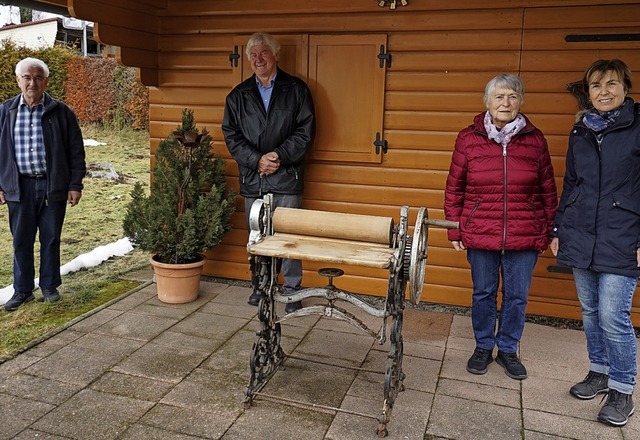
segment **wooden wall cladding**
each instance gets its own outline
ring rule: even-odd
[[[111,4],[105,13],[77,9],[96,21],[103,19],[113,28],[101,31],[104,38],[124,43],[123,57],[134,65],[152,62],[144,54],[157,48],[157,81],[151,89],[151,150],[179,124],[182,108],[194,108],[197,123],[212,132],[215,151],[227,159],[228,186],[237,188],[237,168],[225,147],[220,127],[226,95],[236,82],[229,58],[236,37],[260,30],[283,35],[336,35],[385,34],[393,63],[385,72],[383,134],[390,147],[380,163],[355,163],[309,160],[306,175],[305,208],[398,217],[400,204],[413,205],[412,222],[417,206],[427,206],[431,217],[442,218],[443,188],[457,131],[470,124],[474,115],[484,110],[483,91],[487,81],[503,71],[522,75],[526,89],[524,112],[547,136],[559,186],[563,175],[567,137],[577,109],[577,100],[567,91],[566,84],[578,80],[589,63],[601,57],[622,57],[636,73],[640,70],[640,41],[569,43],[566,35],[640,34],[640,2],[624,0],[587,1],[573,0],[496,0],[488,2],[437,0],[414,0],[395,11],[377,7],[375,2],[331,0],[320,2],[258,2],[254,0],[216,1],[177,0],[137,2],[97,0],[68,0],[83,5]],[[470,305],[470,277],[465,254],[453,251],[443,230],[431,229],[429,255],[423,300],[461,305]],[[548,251],[541,258],[535,270],[528,312],[578,319],[579,309],[571,276],[547,271],[556,262]],[[249,279],[244,218],[241,211],[234,216],[234,228],[221,245],[210,251],[205,273],[230,278]],[[388,273],[347,266],[345,276],[338,280],[340,286],[361,293],[386,294]],[[112,19],[126,8],[135,18],[137,32],[155,34],[154,40],[141,42],[143,35],[115,29],[130,26]],[[316,266],[304,263],[305,283],[326,283],[315,272]],[[634,303],[633,320],[640,326],[640,294]],[[124,55],[135,47],[141,63]],[[149,72],[153,66],[142,65]]]

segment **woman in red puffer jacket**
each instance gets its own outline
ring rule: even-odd
[[[557,193],[548,146],[543,134],[519,111],[524,99],[524,87],[520,78],[510,74],[501,74],[490,80],[485,89],[484,99],[488,111],[475,116],[473,124],[461,131],[457,137],[446,185],[444,210],[447,219],[460,222],[460,230],[449,230],[449,238],[457,251],[466,250],[473,280],[472,321],[477,347],[467,364],[467,370],[474,374],[484,374],[493,359],[493,348],[498,347],[496,362],[502,366],[509,377],[520,380],[527,377],[526,369],[517,356],[518,345],[523,332],[527,300],[533,272],[539,253],[544,252],[549,244],[557,202]],[[496,332],[497,293],[502,275],[502,303]]]

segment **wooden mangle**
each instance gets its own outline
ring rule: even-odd
[[[256,200],[250,211],[250,235],[246,250],[257,259],[254,268],[261,299],[257,310],[260,326],[251,352],[249,384],[245,392],[245,407],[250,407],[257,396],[277,397],[265,394],[261,391],[272,375],[288,356],[281,347],[281,321],[302,316],[319,315],[347,322],[374,337],[378,343],[384,344],[387,336],[387,319],[391,319],[389,338],[390,345],[385,373],[382,411],[379,416],[369,416],[378,420],[377,433],[381,438],[387,435],[387,427],[396,398],[403,389],[404,374],[402,370],[403,347],[402,330],[406,285],[410,286],[410,301],[415,304],[419,303],[423,286],[427,259],[428,225],[446,228],[457,228],[459,223],[442,220],[429,220],[426,208],[419,208],[413,234],[409,235],[409,207],[403,206],[400,211],[400,222],[396,225],[391,217],[372,216],[279,207],[272,211],[272,196],[267,194],[263,199]],[[388,288],[384,307],[379,308],[349,292],[335,287],[332,279],[343,274],[343,270],[330,267],[320,269],[318,273],[329,278],[328,286],[303,288],[295,292],[284,292],[278,282],[277,259],[287,258],[339,265],[344,264],[389,270]],[[281,317],[276,314],[275,302],[288,303],[311,297],[326,299],[328,303],[312,305]],[[382,319],[381,329],[375,332],[354,315],[335,304],[339,301],[349,302],[370,315]],[[344,411],[338,408],[325,407],[337,412]],[[319,407],[314,402],[310,407]]]

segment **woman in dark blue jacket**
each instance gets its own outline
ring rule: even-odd
[[[571,388],[570,393],[578,399],[591,399],[600,393],[608,393],[608,399],[598,415],[598,421],[615,426],[623,426],[634,411],[632,397],[637,371],[637,343],[630,316],[632,300],[640,273],[640,120],[639,107],[627,94],[631,88],[631,73],[623,61],[615,60],[597,60],[587,69],[583,78],[583,86],[588,95],[592,108],[580,114],[570,134],[563,189],[555,221],[551,248],[559,264],[572,267],[577,292],[581,305],[590,369],[584,380]]]

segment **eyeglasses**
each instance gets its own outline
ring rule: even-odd
[[[37,76],[33,77],[29,75],[22,75],[21,77],[24,81],[28,83],[32,81],[32,80],[36,82],[37,83],[42,83],[45,79],[45,78],[41,76]]]

